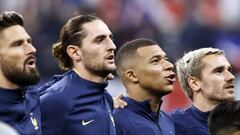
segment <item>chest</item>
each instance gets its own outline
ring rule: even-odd
[[[68,133],[69,134],[90,134],[88,135],[100,134],[105,135],[105,134],[109,135],[115,133],[115,126],[114,121],[112,115],[112,104],[108,101],[104,95],[99,95],[97,96],[91,96],[78,98],[74,99],[74,102],[70,111],[66,119],[66,122],[64,128],[64,132]]]
[[[0,115],[0,119],[7,123],[17,130],[21,135],[40,135],[41,133],[41,118],[39,104],[39,99],[40,98],[29,95],[26,98],[26,99],[16,102],[8,102],[8,104],[4,106],[4,110],[1,110]]]

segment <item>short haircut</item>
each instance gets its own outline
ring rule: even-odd
[[[208,124],[211,135],[233,135],[231,134],[237,131],[240,131],[240,101],[227,101],[222,103],[221,103],[214,108],[210,114],[208,121]]]
[[[215,48],[201,48],[187,53],[181,58],[177,60],[176,64],[177,74],[180,84],[186,95],[192,100],[193,98],[193,94],[191,88],[188,83],[188,78],[192,76],[192,77],[196,77],[200,79],[201,79],[201,73],[205,65],[202,61],[202,60],[205,56],[212,55],[224,55],[224,53],[222,50]]]
[[[2,12],[4,13],[0,14],[0,32],[5,29],[15,25],[19,25],[22,26],[24,25],[23,18],[21,15],[16,12],[12,11],[5,11],[7,12]]]
[[[62,27],[60,34],[60,42],[54,44],[53,46],[52,53],[54,57],[58,60],[60,68],[64,69],[65,70],[71,69],[73,67],[73,63],[72,59],[68,55],[66,50],[69,45],[73,45],[80,46],[80,48],[82,44],[82,40],[86,37],[87,33],[86,32],[83,28],[83,25],[87,23],[92,22],[95,20],[100,20],[97,16],[91,15],[80,15],[69,19],[66,24]]]
[[[128,42],[121,46],[117,52],[115,59],[115,63],[117,67],[117,72],[120,77],[121,77],[121,71],[125,69],[127,65],[128,67],[129,65],[127,64],[129,60],[133,60],[136,54],[137,49],[142,47],[147,46],[158,45],[157,43],[149,39],[143,38],[138,38],[140,39],[136,39]],[[134,64],[133,62],[132,64]]]

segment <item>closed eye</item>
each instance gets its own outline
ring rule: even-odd
[[[97,36],[94,41],[97,43],[99,43],[103,41],[106,37],[105,35],[99,35],[101,36]]]
[[[21,46],[23,44],[23,40],[19,40],[14,42],[10,45],[13,47]]]
[[[165,54],[165,56],[161,55],[155,55],[155,57],[154,55],[150,61],[150,63],[154,64],[158,64],[159,62],[164,60],[168,60],[168,58],[167,58]]]
[[[153,64],[158,64],[160,60],[160,59],[155,58],[156,59],[154,59],[150,62]]]
[[[224,67],[218,67],[214,69],[213,72],[216,73],[222,73],[224,71]]]

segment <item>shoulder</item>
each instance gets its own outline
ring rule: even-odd
[[[138,131],[144,127],[146,126],[142,126],[135,123],[135,118],[136,118],[134,113],[129,110],[125,108],[120,108],[122,109],[115,109],[113,113],[114,118],[116,126],[116,130],[118,135],[130,135],[134,134],[143,135],[138,133],[141,131]]]
[[[53,82],[48,83],[44,86],[42,86],[46,88],[45,90],[41,92],[40,99],[40,105],[41,111],[44,116],[45,113],[54,112],[52,113],[57,112],[59,111],[64,112],[70,109],[70,102],[72,101],[68,99],[71,98],[70,92],[68,92],[67,85],[67,84],[64,78],[61,79]]]
[[[68,98],[71,92],[68,92],[68,86],[70,86],[69,82],[71,82],[71,80],[69,78],[69,72],[64,73],[66,74],[60,75],[55,75],[46,83],[40,87],[39,86],[38,90],[40,93],[40,99],[41,103],[46,102],[64,102],[61,100]]]
[[[174,123],[176,127],[177,124],[177,127],[181,127],[185,126],[183,127],[187,126],[186,127],[191,125],[192,122],[193,124],[194,118],[190,115],[192,114],[188,113],[187,109],[178,109],[174,111],[169,114],[169,115]]]
[[[115,109],[113,113],[114,118],[116,122],[116,124],[119,124],[121,126],[127,127],[127,129],[130,124],[132,126],[145,125],[147,121],[148,123],[148,120],[144,118],[144,116],[131,110],[126,107],[124,108]]]
[[[65,120],[69,113],[72,107],[70,103],[71,102],[68,98],[70,97],[61,92],[60,89],[61,87],[54,85],[45,90],[47,90],[44,94],[40,96],[40,109],[42,117],[42,129],[44,134],[49,134],[52,132],[57,132],[60,131],[56,128],[60,128],[61,129],[65,122]]]
[[[169,114],[168,114],[165,112],[161,110],[160,113],[161,116],[168,118],[170,118]]]
[[[161,110],[159,119],[162,130],[163,133],[166,134],[175,134],[175,125],[172,119],[168,114],[163,111],[162,112]]]
[[[58,88],[58,87],[62,87],[68,83],[69,79],[68,79],[72,72],[70,71],[67,72],[61,75],[54,75],[49,81],[45,83],[41,86],[37,88],[37,91],[41,94],[39,95],[43,95],[47,92],[51,90],[56,90],[57,92]]]
[[[198,135],[202,135],[200,134],[208,135],[208,130],[204,128],[201,124],[193,115],[189,110],[191,108],[189,108],[181,110],[179,109],[175,111],[170,113],[170,117],[171,117],[174,123],[175,127],[176,133],[181,133],[183,135],[193,135],[191,134]]]
[[[163,111],[161,111],[160,114],[160,121],[163,121],[165,123],[172,124],[173,126],[173,121],[171,117],[168,115],[170,114],[168,114]]]
[[[72,101],[68,99],[70,98],[66,92],[64,92],[64,88],[62,87],[53,85],[46,90],[44,94],[40,96],[40,104],[41,112],[47,112],[51,110],[54,111],[58,111],[59,108],[62,111],[71,109],[70,108],[69,103]]]
[[[170,113],[169,112],[169,116],[173,119],[179,119],[184,118],[189,116],[187,115],[191,115],[187,112],[187,109],[176,109],[176,110]]]
[[[125,117],[125,119],[128,118],[131,113],[132,112],[125,108],[120,108],[118,109],[114,109],[113,114],[114,117],[117,117],[115,118],[121,120],[122,117]]]
[[[210,135],[209,131],[207,130],[209,129],[199,128],[201,127],[187,126],[175,125],[175,131],[176,135]]]
[[[125,108],[118,108],[120,109],[115,109],[113,112],[114,120],[115,118],[116,125],[118,125],[126,127],[130,124],[131,124],[131,120],[134,119],[133,115],[131,111]]]

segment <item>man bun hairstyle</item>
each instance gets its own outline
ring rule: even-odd
[[[73,62],[66,50],[69,45],[73,45],[81,47],[82,41],[86,36],[87,34],[83,28],[83,24],[91,22],[95,20],[100,20],[97,16],[91,15],[80,15],[69,19],[66,24],[62,27],[60,34],[60,41],[54,44],[53,43],[52,53],[54,57],[58,60],[60,68],[64,69],[62,70],[67,70],[72,68],[73,66]]]

